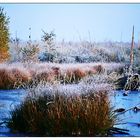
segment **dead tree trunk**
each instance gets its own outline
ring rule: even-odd
[[[133,65],[134,57],[133,51],[134,47],[134,27],[133,25],[132,38],[131,46],[130,59],[130,65]]]
[[[134,27],[133,25],[132,38],[131,46],[130,55],[130,66],[129,71],[131,74],[132,71],[134,59],[134,51],[133,53],[134,47]]]

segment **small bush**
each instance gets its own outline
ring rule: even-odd
[[[33,89],[32,94],[32,96],[27,97],[23,103],[21,105],[16,107],[11,113],[11,117],[9,120],[8,126],[10,127],[13,132],[22,132],[26,133],[31,134],[34,136],[104,136],[106,135],[109,128],[113,126],[114,122],[113,116],[110,105],[108,100],[108,96],[107,91],[103,90],[98,91],[97,93],[93,92],[89,92],[88,94],[84,95],[67,95],[62,93],[58,90],[53,90],[53,94],[46,93],[38,95],[37,95],[35,91]]]
[[[22,61],[25,62],[38,62],[38,57],[39,49],[38,45],[39,46],[38,44],[32,44],[29,42],[27,42],[27,46],[23,48],[21,48],[22,56],[23,56]]]
[[[42,62],[46,62],[44,61],[49,62],[53,62],[54,60],[54,55],[50,53],[46,52],[42,53],[39,57],[39,60]]]

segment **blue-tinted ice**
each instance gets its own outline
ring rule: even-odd
[[[17,105],[20,104],[23,99],[24,99],[25,95],[25,91],[20,89],[18,90],[0,90],[0,123],[6,121],[7,119],[7,117],[8,119],[10,115],[10,111]],[[1,137],[5,137],[5,136],[7,137],[12,136],[16,137],[14,136],[22,136],[22,134],[13,134],[11,133],[9,128],[6,127],[6,124],[2,124],[1,126],[0,124],[0,135]]]
[[[114,107],[116,107],[113,109],[124,108],[125,110],[129,110],[130,111],[126,111],[126,112],[119,115],[118,114],[118,119],[117,123],[123,123],[119,125],[114,126],[117,127],[127,129],[129,130],[130,135],[113,135],[116,136],[140,136],[140,111],[135,112],[133,109],[130,108],[136,107],[134,106],[140,107],[140,91],[130,91],[128,94],[128,96],[123,96],[124,91],[123,90],[121,91],[114,91],[114,92],[111,97],[111,102]]]
[[[26,95],[25,91],[20,89],[18,90],[0,90],[0,123],[6,120],[10,116],[10,112],[14,107],[16,105],[20,104],[23,100]],[[137,112],[137,113],[132,110],[127,111],[127,112],[120,115],[118,115],[118,118],[117,123],[122,123],[119,125],[115,125],[115,127],[127,129],[129,130],[129,135],[119,134],[113,135],[116,136],[140,136],[140,111]],[[114,93],[112,93],[110,98],[111,102],[111,103],[114,107],[114,109],[122,108],[126,109],[126,110],[136,106],[139,107],[140,107],[140,92],[136,91],[132,91],[127,95],[129,96],[123,96],[124,91],[114,91]],[[13,134],[11,133],[9,128],[7,128],[5,124],[1,124],[3,125],[0,125],[0,136],[3,137],[22,136],[27,136],[23,134]]]

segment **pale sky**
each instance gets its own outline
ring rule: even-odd
[[[107,40],[115,41],[131,41],[132,27],[134,24],[135,28],[135,39],[136,43],[140,35],[140,4],[0,4],[0,6],[4,8],[5,11],[10,18],[10,30],[11,36],[15,37],[16,31],[18,36],[18,37],[24,40],[28,40],[29,31],[29,27],[31,27],[32,39],[35,40],[40,40],[42,35],[42,29],[49,32],[53,29],[56,34],[56,38],[59,42],[63,39],[70,41],[90,40],[95,41],[109,41]]]

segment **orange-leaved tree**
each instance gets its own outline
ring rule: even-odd
[[[8,45],[9,41],[9,25],[8,27],[9,23],[9,17],[7,17],[6,13],[5,13],[3,8],[0,7],[0,62],[6,61],[9,57],[9,51],[8,53],[9,47]]]

